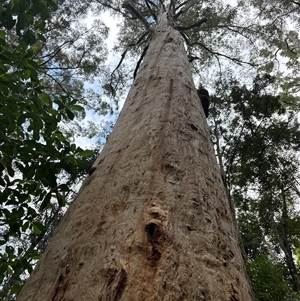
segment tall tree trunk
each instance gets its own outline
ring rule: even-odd
[[[168,24],[166,13],[163,13],[153,35],[147,54],[130,91],[114,130],[94,166],[93,172],[85,181],[77,197],[68,210],[43,256],[21,292],[17,300],[44,301],[72,300],[131,301],[211,300],[242,301],[253,300],[251,289],[246,276],[242,258],[237,243],[234,223],[213,149],[203,111],[195,89],[181,35]]]

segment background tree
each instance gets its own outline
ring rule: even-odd
[[[15,1],[2,1],[0,12],[1,17],[0,30],[0,54],[1,58],[0,71],[0,177],[1,235],[1,264],[0,268],[1,290],[0,295],[1,300],[15,299],[14,293],[20,289],[23,280],[32,270],[34,264],[44,249],[63,212],[62,207],[75,196],[77,182],[85,175],[90,164],[86,157],[94,153],[90,151],[84,151],[73,143],[70,138],[74,137],[76,121],[84,116],[84,106],[88,108],[93,107],[102,114],[113,108],[97,97],[93,97],[83,85],[93,76],[103,71],[104,49],[100,34],[105,37],[108,31],[103,24],[96,20],[96,27],[88,29],[81,20],[88,14],[88,4],[81,2],[76,4],[65,1]],[[95,40],[95,30],[98,36]],[[97,100],[98,106],[94,104]]]
[[[251,88],[243,87],[235,80],[229,77],[220,83],[218,93],[222,95],[221,99],[215,98],[212,113],[211,125],[218,155],[232,198],[237,206],[240,229],[240,234],[250,276],[253,282],[258,300],[299,300],[299,269],[296,264],[295,258],[299,240],[299,214],[298,209],[299,195],[297,195],[299,162],[299,124],[296,112],[293,108],[299,99],[295,98],[293,104],[287,105],[285,99],[275,94],[273,85],[275,78],[269,75],[256,76]],[[279,287],[281,288],[281,294],[276,293]],[[270,276],[266,275],[270,267]],[[274,281],[269,280],[274,276]]]
[[[260,55],[270,61],[262,68],[268,72],[273,72],[276,76],[279,83],[283,89],[287,98],[293,93],[299,91],[299,62],[300,47],[299,28],[300,25],[299,20],[300,6],[298,1],[289,0],[277,1],[258,1],[248,0],[246,1],[238,1],[238,5],[242,11],[246,11],[253,12],[243,16],[243,20],[244,24],[249,24],[249,29],[257,33],[256,40],[260,45]]]

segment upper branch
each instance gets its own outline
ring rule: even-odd
[[[298,54],[294,51],[292,50],[294,49],[291,49],[287,41],[287,39],[284,40],[288,50],[292,53],[296,55]]]
[[[175,11],[176,11],[183,6],[188,3],[189,0],[185,1],[179,5],[180,6],[175,7]]]
[[[162,8],[165,10],[166,9],[164,3],[164,1],[163,0],[159,0],[160,3]]]
[[[170,11],[173,16],[175,13],[175,1],[174,0],[170,0],[169,9],[169,13]]]
[[[175,7],[175,12],[181,7],[182,7],[174,16],[175,19],[177,19],[181,14],[186,13],[187,13],[187,12],[189,9],[194,7],[195,3],[193,2],[192,1],[189,5],[185,5],[190,1],[186,1],[182,4],[184,5],[181,5],[176,8]]]
[[[136,43],[132,43],[128,45],[127,46],[127,47],[123,53],[122,52],[121,58],[117,66],[113,71],[112,74],[119,68],[123,61],[127,53],[129,47],[132,47],[138,45],[142,43],[144,39],[149,33],[147,32],[145,32],[138,40]]]
[[[106,1],[100,0],[95,0],[104,7],[106,7],[114,11],[114,12],[118,13],[127,18],[132,19],[134,19],[128,15],[121,10],[120,8],[116,7],[115,7],[109,3],[105,0]]]
[[[198,27],[204,23],[208,21],[208,19],[206,18],[204,18],[195,23],[191,25],[187,26],[178,26],[175,28],[181,31],[183,31],[188,30],[193,28]]]
[[[147,31],[150,31],[150,27],[149,24],[145,18],[130,4],[129,3],[125,3],[121,6],[124,8],[128,10],[142,22],[145,27]]]
[[[291,0],[290,0],[291,2],[299,6],[300,6],[300,2],[295,1]]]
[[[151,13],[155,21],[156,19],[157,21],[157,16],[156,15],[150,6],[151,3],[151,5],[154,4],[153,2],[149,0],[145,0],[146,5],[147,7]]]
[[[134,71],[134,78],[135,78],[140,65],[142,61],[145,56],[149,46],[149,43],[144,49],[140,58],[137,63],[136,67]]]
[[[238,64],[245,64],[249,65],[253,67],[256,66],[254,63],[244,61],[227,55],[213,50],[209,48],[203,44],[199,42],[191,43],[185,33],[180,32],[186,43],[189,47],[198,46],[202,47],[203,48],[207,51],[213,55],[218,59],[218,57],[224,57]],[[196,59],[200,59],[197,57],[191,57],[191,61]]]
[[[153,6],[157,8],[159,7],[155,4],[155,3],[150,0],[146,0],[146,2],[148,2]]]

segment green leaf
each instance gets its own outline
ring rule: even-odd
[[[0,30],[0,37],[4,42],[6,37],[6,32],[2,30]]]
[[[65,206],[66,202],[66,200],[64,196],[60,194],[57,194],[57,198],[59,206],[61,207]]]
[[[44,35],[39,33],[37,35],[39,40],[43,42],[46,42],[47,41]]]
[[[47,193],[47,194],[44,199],[40,206],[40,209],[43,210],[47,208],[49,208],[51,199],[51,192]]]
[[[34,221],[33,224],[33,229],[35,234],[40,234],[42,232],[43,234],[46,230],[46,227],[41,223],[38,221]]]
[[[36,41],[36,39],[34,35],[31,30],[27,30],[24,34],[23,36],[23,40],[28,44],[26,45],[31,45],[35,43]]]
[[[26,25],[25,24],[25,18],[24,20],[23,16],[19,16],[17,20],[16,29],[17,34],[20,36],[21,36],[21,31],[24,29]]]
[[[29,79],[31,74],[31,73],[30,69],[26,69],[28,70],[25,70],[24,75],[24,79]]]
[[[73,112],[67,108],[66,107],[66,112],[68,117],[72,120],[73,120],[75,116]]]
[[[9,292],[9,296],[10,294],[11,296],[15,294],[18,294],[21,290],[22,286],[20,285],[16,285],[12,286],[12,287]]]
[[[22,231],[24,232],[29,228],[30,224],[28,221],[26,222],[22,225]]]
[[[77,111],[84,111],[84,108],[82,106],[78,105],[74,105],[70,106],[71,109]]]
[[[79,155],[84,157],[88,157],[92,155],[93,155],[94,151],[92,150],[82,150],[84,151],[80,151],[79,154]]]
[[[4,20],[3,24],[4,26],[7,30],[11,30],[14,26],[16,22],[16,20],[14,20],[14,19],[10,17],[11,18],[6,18],[8,19]]]

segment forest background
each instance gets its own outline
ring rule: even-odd
[[[14,300],[48,243],[58,223],[109,135],[123,100],[146,50],[149,37],[147,30],[155,18],[160,1],[140,0],[124,1],[12,0],[1,0],[0,17],[0,168],[0,245],[0,300]],[[299,258],[300,254],[299,183],[299,104],[300,2],[289,0],[262,1],[250,0],[237,2],[180,0],[171,2],[177,7],[178,29],[182,31],[197,87],[204,86],[210,91],[211,106],[208,121],[217,157],[229,197],[235,205],[240,234],[240,244],[247,269],[257,300],[300,300]],[[119,32],[114,49],[115,55],[111,66],[106,45],[109,30],[103,21],[103,13],[112,15],[118,23]],[[75,145],[84,136],[97,142],[87,150]]]

